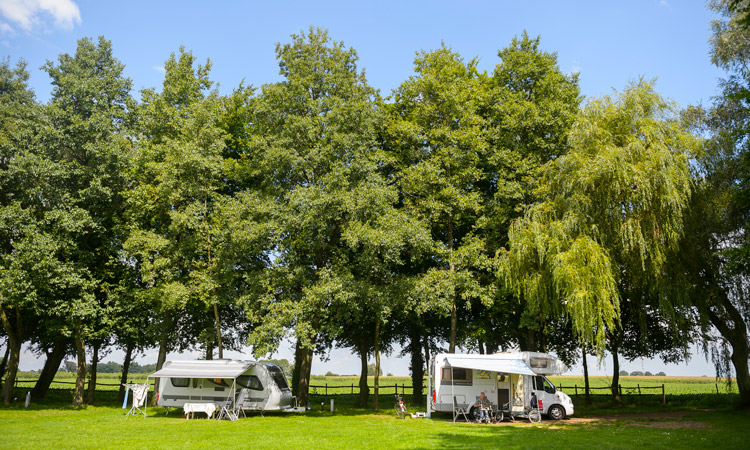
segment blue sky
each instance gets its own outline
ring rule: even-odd
[[[289,36],[312,25],[327,28],[333,38],[357,50],[371,85],[386,95],[411,75],[415,51],[438,48],[443,41],[468,59],[478,56],[481,68],[491,70],[498,61],[497,52],[526,29],[531,36],[540,35],[543,49],[557,53],[561,69],[566,72],[580,71],[582,92],[588,97],[609,93],[612,88],[622,89],[629,80],[642,76],[658,79],[657,90],[684,105],[708,101],[716,91],[716,80],[722,74],[709,63],[707,39],[712,15],[700,1],[656,0],[610,1],[469,1],[460,3],[435,0],[427,2],[397,1],[360,2],[346,1],[215,2],[195,1],[139,1],[119,2],[72,0],[0,0],[0,55],[26,59],[32,72],[32,84],[40,100],[47,101],[50,89],[47,75],[37,70],[47,59],[54,60],[61,53],[74,53],[77,39],[102,35],[113,42],[115,55],[126,64],[126,74],[133,79],[135,88],[158,87],[162,79],[161,67],[170,54],[183,45],[201,60],[213,60],[212,78],[220,83],[222,92],[227,92],[244,80],[255,86],[279,80],[274,44],[289,41]],[[51,11],[32,7],[20,12],[20,5],[66,4]]]
[[[289,42],[289,36],[312,25],[327,28],[332,37],[356,49],[370,84],[386,96],[412,74],[415,51],[439,48],[442,41],[468,59],[478,56],[481,68],[491,71],[498,62],[497,53],[525,30],[532,36],[540,35],[542,49],[557,53],[560,68],[566,73],[579,72],[582,93],[589,98],[620,90],[636,77],[658,78],[656,90],[683,106],[710,102],[722,73],[709,63],[709,22],[714,16],[701,1],[657,0],[606,1],[461,1],[382,1],[372,2],[340,1],[281,1],[277,2],[203,1],[139,1],[117,2],[89,0],[0,0],[0,57],[9,57],[14,64],[21,57],[29,63],[31,82],[39,100],[48,101],[50,90],[49,78],[37,68],[62,53],[74,53],[78,38],[103,36],[112,41],[115,56],[123,62],[136,90],[161,86],[164,61],[183,44],[202,61],[209,57],[213,63],[212,77],[226,94],[243,80],[256,87],[279,80],[275,44]],[[698,355],[689,366],[664,366],[654,361],[624,363],[625,370],[665,371],[669,374],[712,375],[713,368]],[[336,352],[330,362],[315,361],[313,372],[357,373],[358,360],[346,352]],[[391,357],[385,363],[386,373],[407,374],[409,362]],[[26,355],[20,366],[29,369],[42,365]],[[286,351],[279,356],[289,358],[292,352]],[[156,359],[150,353],[145,361]]]

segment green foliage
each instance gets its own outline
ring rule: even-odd
[[[532,312],[545,316],[563,313],[569,316],[574,330],[581,340],[602,348],[605,341],[605,329],[615,329],[619,314],[619,303],[626,290],[635,285],[655,293],[664,280],[660,275],[669,251],[675,248],[682,235],[682,219],[690,193],[690,178],[688,159],[697,149],[698,142],[673,115],[673,107],[653,91],[653,83],[641,80],[614,98],[609,96],[590,102],[582,112],[570,136],[570,152],[550,163],[542,191],[544,201],[530,208],[524,217],[513,224],[509,232],[510,250],[502,253],[501,275]]]

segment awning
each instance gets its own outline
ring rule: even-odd
[[[457,368],[463,368],[488,371],[502,373],[508,373],[528,375],[536,375],[526,364],[522,359],[496,359],[489,356],[480,357],[454,354],[446,356],[445,361],[448,365]]]
[[[161,369],[148,377],[161,378],[221,378],[234,379],[243,374],[251,366],[258,363],[254,361],[211,360],[196,360],[192,361],[166,361]]]

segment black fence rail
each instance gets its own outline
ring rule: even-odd
[[[642,386],[638,384],[635,386],[623,386],[618,384],[618,391],[621,396],[626,395],[635,395],[639,396],[650,395],[661,395],[663,404],[666,404],[666,399],[665,384],[654,386]],[[585,387],[579,387],[577,384],[573,386],[568,386],[558,385],[557,389],[564,391],[570,395],[574,396],[585,395]],[[589,387],[590,395],[607,396],[612,394],[612,386],[606,386],[604,387]],[[597,390],[607,391],[603,393],[596,393]],[[648,391],[657,391],[652,393]]]
[[[310,385],[310,395],[327,396],[336,396],[359,395],[360,391],[360,388],[358,384],[343,385],[338,384],[334,385],[330,385],[327,383],[324,385]],[[388,385],[379,385],[379,394],[397,394],[406,395],[406,393],[413,393],[413,387],[404,383],[400,384]],[[374,386],[369,386],[370,394],[374,392]]]
[[[36,384],[38,380],[36,379],[22,380],[24,379],[16,379],[14,385],[15,388],[22,387],[28,387],[25,385],[32,384]],[[76,382],[74,381],[64,381],[54,380],[50,383],[53,385],[59,384],[75,386]],[[98,382],[94,385],[99,386],[120,386],[122,383],[106,383]],[[154,380],[149,380],[149,383],[152,387],[154,384]],[[87,378],[85,384],[88,388],[89,381]],[[0,380],[0,385],[4,384],[4,380]],[[19,387],[19,384],[24,385]]]

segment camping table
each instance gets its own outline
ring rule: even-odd
[[[212,417],[217,407],[216,403],[204,402],[199,403],[185,403],[183,407],[184,411],[186,415],[186,419],[190,419],[194,414],[196,412],[202,412],[207,414],[208,419]]]

